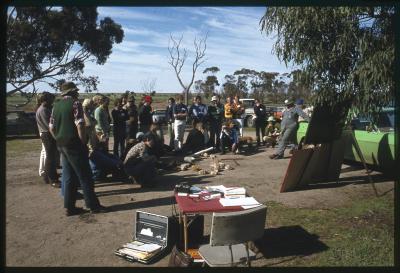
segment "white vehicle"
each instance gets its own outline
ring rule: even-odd
[[[254,110],[255,100],[256,99],[249,98],[242,98],[244,99],[239,99],[240,102],[242,102],[245,109],[245,111],[242,117],[244,118],[244,126],[250,127],[254,127],[254,121],[253,116],[255,116]]]

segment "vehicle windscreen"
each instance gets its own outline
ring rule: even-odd
[[[245,101],[247,100],[243,101],[242,102],[244,107],[247,108],[253,108],[254,106],[254,101],[252,100]]]

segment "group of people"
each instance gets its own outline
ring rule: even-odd
[[[75,206],[79,186],[82,190],[84,200],[87,208],[94,213],[108,211],[100,203],[94,191],[94,181],[103,179],[108,175],[121,179],[133,179],[144,187],[154,185],[157,169],[169,167],[159,159],[164,155],[181,155],[194,153],[208,147],[213,147],[215,151],[225,153],[226,148],[235,153],[239,153],[239,138],[243,136],[244,108],[238,97],[228,97],[225,104],[221,103],[218,95],[212,97],[210,105],[203,104],[201,96],[196,96],[190,106],[185,105],[183,95],[168,99],[166,118],[168,125],[169,145],[165,145],[161,125],[153,121],[152,96],[143,96],[141,102],[136,107],[134,95],[125,95],[117,98],[111,111],[109,109],[110,98],[102,95],[96,95],[79,102],[79,90],[73,82],[65,82],[61,87],[61,98],[55,101],[55,95],[45,91],[38,98],[38,107],[36,113],[37,122],[43,146],[40,168],[40,174],[45,182],[61,189],[67,216],[81,213],[87,210]],[[277,151],[271,158],[277,159],[282,158],[284,149],[292,140],[298,117],[309,118],[301,109],[288,102],[286,111],[284,111],[280,128],[274,117],[267,117],[265,106],[256,100],[254,108],[256,122],[257,144],[276,146],[278,134],[282,135]],[[114,138],[113,153],[109,153],[109,142],[111,130]],[[190,119],[192,127],[184,141],[185,128]],[[57,167],[60,161],[62,166],[61,182],[58,181]]]

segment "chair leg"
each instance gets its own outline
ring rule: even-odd
[[[232,247],[233,246],[229,245],[229,249],[231,254],[231,267],[233,267],[233,254]]]
[[[247,266],[250,267],[251,267],[249,253],[249,249],[248,242],[245,243],[247,258]]]

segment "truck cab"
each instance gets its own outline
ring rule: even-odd
[[[245,113],[243,114],[244,122],[244,126],[247,127],[254,127],[254,122],[253,117],[255,113],[254,112],[255,99],[249,98],[241,98],[243,99],[239,99],[239,100],[243,105],[245,109]]]

